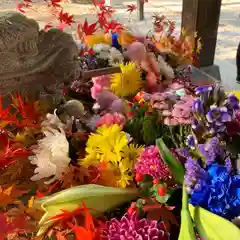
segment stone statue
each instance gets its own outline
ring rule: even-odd
[[[76,79],[80,76],[80,65],[78,59],[78,48],[71,35],[57,29],[51,30],[47,32],[40,30],[37,22],[19,13],[13,12],[0,14],[0,91],[2,95],[14,90],[28,89],[32,91],[39,90],[40,87],[45,86],[49,86],[52,82],[54,85],[65,82],[69,82]]]

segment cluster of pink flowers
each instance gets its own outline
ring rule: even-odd
[[[102,92],[104,90],[108,89],[110,85],[110,75],[104,75],[100,76],[92,78],[93,86],[91,89],[91,95],[93,99],[96,99],[98,94]]]
[[[96,123],[97,127],[103,126],[104,125],[109,126],[115,124],[117,124],[122,127],[124,126],[126,120],[124,116],[122,114],[118,113],[114,112],[116,113],[110,114],[112,113],[107,113],[101,117],[100,118]]]
[[[192,95],[188,95],[185,93],[181,94],[184,96],[180,96],[176,94],[176,89],[171,89],[170,91],[166,92],[150,94],[147,94],[144,96],[145,100],[150,102],[153,108],[159,110],[159,112],[163,118],[163,120],[164,124],[169,125],[189,124],[191,123],[192,111],[192,106],[194,101],[194,97]],[[180,86],[173,86],[174,88]],[[184,92],[184,89],[180,90]]]
[[[153,177],[153,179],[159,180],[164,179],[162,180],[169,178],[170,174],[168,168],[161,158],[157,146],[153,145],[152,146],[146,147],[144,151],[141,154],[134,166],[136,174],[137,175],[143,176],[147,174]]]

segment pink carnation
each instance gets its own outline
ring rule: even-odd
[[[91,95],[93,99],[96,99],[98,94],[102,92],[105,89],[109,88],[110,84],[110,76],[108,75],[104,75],[100,76],[92,78],[93,83],[93,87],[91,89]]]
[[[104,115],[97,121],[97,124],[96,122],[97,127],[101,127],[99,126],[105,125],[109,126],[114,124],[118,124],[119,126],[123,127],[123,126],[125,123],[125,118],[122,114],[116,113],[110,114],[112,113],[108,113]]]
[[[142,176],[147,174],[151,176],[155,179],[165,179],[169,178],[170,173],[168,168],[161,158],[157,147],[153,145],[152,146],[146,147],[144,151],[141,154],[134,166],[136,174],[142,175]]]

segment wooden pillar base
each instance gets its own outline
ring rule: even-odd
[[[195,33],[197,33],[197,36],[201,38],[202,48],[199,57],[199,66],[204,67],[213,65],[216,45],[219,21],[221,6],[221,0],[183,0],[182,21],[182,26],[186,31],[187,35],[194,36]]]

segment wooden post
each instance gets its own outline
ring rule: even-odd
[[[208,67],[213,65],[216,45],[219,21],[221,6],[221,0],[183,0],[182,21],[182,27],[187,31],[187,35],[193,36],[196,31],[197,36],[201,38],[202,48],[199,58],[199,67]]]
[[[144,1],[142,0],[137,0],[138,6],[138,11],[137,9],[138,13],[138,17],[140,21],[144,20]]]

